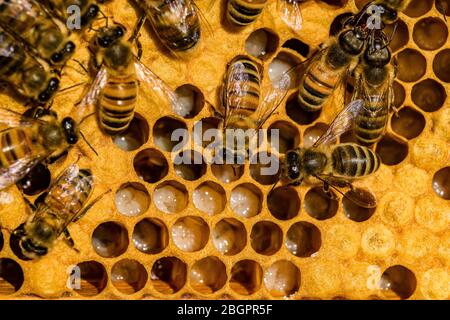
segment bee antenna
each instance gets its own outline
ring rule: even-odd
[[[85,137],[83,133],[80,130],[80,135],[82,138],[93,152],[97,155],[95,156],[98,156],[98,154],[91,144],[88,141]]]

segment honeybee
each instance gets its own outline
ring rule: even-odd
[[[42,6],[33,0],[0,0],[0,26],[16,38],[26,44],[28,50],[35,53],[40,57],[46,60],[51,64],[61,66],[71,57],[75,50],[75,45],[70,39],[70,33],[65,24],[60,21],[53,19],[44,11]]]
[[[108,191],[100,195],[88,204],[86,204],[93,191],[94,178],[90,169],[79,169],[78,165],[75,164],[70,166],[58,176],[56,180],[50,187],[48,193],[38,199],[39,201],[33,205],[28,203],[33,213],[24,224],[19,227],[12,233],[19,238],[19,246],[23,255],[30,259],[37,259],[47,254],[50,249],[54,246],[56,240],[63,234],[66,242],[70,247],[74,247],[74,243],[67,228],[69,224],[77,221],[83,217],[86,213]]]
[[[85,114],[85,107],[98,106],[98,118],[100,127],[103,132],[110,135],[115,135],[126,130],[133,118],[140,84],[144,83],[150,86],[151,90],[158,94],[163,100],[167,99],[171,106],[178,104],[175,93],[156,75],[139,61],[133,53],[132,42],[124,39],[126,31],[124,27],[117,24],[113,26],[100,28],[94,40],[92,50],[96,53],[93,62],[94,67],[98,72],[87,93],[81,101],[80,114]]]
[[[228,0],[227,5],[226,14],[227,20],[231,23],[238,26],[245,26],[250,24],[256,20],[262,12],[268,0]]]
[[[391,62],[391,53],[389,48],[385,43],[381,36],[374,39],[373,46],[371,45],[366,48],[359,65],[355,70],[355,78],[356,82],[353,97],[354,100],[362,100],[364,104],[357,115],[354,120],[354,131],[357,141],[362,144],[369,145],[374,144],[382,138],[386,128],[390,110],[394,109],[393,104],[394,99],[393,84],[395,77],[395,69]]]
[[[247,152],[248,142],[244,137],[240,137],[238,130],[245,135],[251,140],[256,133],[279,106],[287,94],[290,83],[290,78],[287,74],[283,74],[278,81],[267,90],[262,88],[262,66],[247,56],[240,55],[236,57],[229,63],[224,77],[221,96],[221,101],[224,112],[215,109],[216,115],[223,120],[221,127],[224,135],[224,145],[229,149],[233,150],[237,153]],[[246,142],[236,149],[235,140]],[[245,147],[246,151],[241,149]]]
[[[334,93],[337,88],[342,88],[346,82],[346,78],[355,68],[358,65],[360,56],[364,50],[368,33],[363,27],[357,25],[345,27],[337,36],[331,37],[324,45],[322,49],[315,53],[313,57],[309,59],[305,71],[301,77],[297,99],[300,107],[306,111],[311,112],[315,112],[322,109],[325,103],[329,101],[329,97]]]
[[[81,29],[85,28],[85,27],[90,25],[97,16],[100,10],[98,5],[96,4],[94,0],[44,0],[43,2],[46,7],[56,16],[63,21],[68,21],[71,15],[68,10],[73,6],[79,7],[80,12],[80,25]]]
[[[0,61],[2,62],[0,66],[0,81],[8,84],[21,95],[35,102],[46,103],[51,99],[58,89],[59,85],[59,78],[44,61],[40,61],[34,58],[27,52],[22,44],[18,42],[10,35],[0,28]]]
[[[376,172],[380,166],[381,160],[377,154],[369,148],[352,143],[345,143],[330,145],[337,137],[351,128],[353,120],[360,111],[363,106],[363,100],[354,100],[338,115],[330,126],[326,133],[319,138],[312,147],[306,148],[298,148],[288,151],[286,154],[281,173],[282,179],[286,179],[291,185],[300,185],[303,181],[312,177],[324,182],[324,191],[331,196],[330,187],[340,192],[336,187],[343,187],[348,186],[352,188],[351,183],[353,180],[366,177]],[[352,189],[352,192],[345,195],[360,206],[370,208],[376,206],[376,200],[371,197],[364,197],[358,192]]]
[[[0,108],[0,123],[5,124],[10,128],[0,131],[0,190],[1,190],[17,182],[30,172],[39,162],[46,161],[51,161],[57,158],[63,154],[72,146],[77,143],[80,134],[84,138],[80,132],[74,119],[66,117],[59,123],[54,113],[47,114],[38,119],[29,118],[10,110],[4,108]]]
[[[184,52],[195,47],[199,41],[201,36],[201,30],[200,19],[201,15],[200,11],[196,6],[193,0],[142,0],[137,1],[145,13],[151,24],[153,29],[163,45],[168,48],[173,53]]]

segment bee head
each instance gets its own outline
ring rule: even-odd
[[[291,150],[286,153],[286,155],[283,170],[283,176],[289,180],[290,181],[295,181],[300,179],[301,173],[301,165],[300,156],[298,152],[298,150]]]
[[[71,145],[77,143],[78,139],[78,127],[74,119],[70,117],[66,117],[62,120],[61,125],[62,127],[64,132],[67,143]]]
[[[97,15],[100,10],[97,4],[92,4],[88,9],[86,13],[81,17],[81,24],[82,26],[86,26],[90,24],[92,21]]]
[[[50,79],[47,86],[45,90],[40,93],[38,97],[39,102],[43,103],[47,102],[51,99],[58,89],[59,87],[59,79],[55,77],[54,77]]]
[[[364,47],[365,43],[365,34],[359,31],[359,28],[351,28],[340,33],[338,38],[339,44],[348,54],[353,55],[359,55],[362,51]]]
[[[119,70],[123,68],[127,68],[130,64],[133,54],[131,47],[128,43],[118,43],[108,48],[107,48],[104,54],[104,61],[107,66],[114,70]]]
[[[75,44],[71,41],[68,41],[62,50],[53,54],[50,58],[53,64],[60,64],[66,61],[74,52],[76,48]]]
[[[100,29],[98,33],[96,38],[96,42],[100,47],[104,48],[108,48],[124,36],[126,31],[124,27],[120,25],[116,25],[113,27],[104,27]]]
[[[378,38],[374,38],[373,44],[367,47],[364,53],[364,61],[369,65],[375,67],[382,67],[388,64],[391,60],[391,54],[390,50],[387,45],[383,43],[382,39]]]

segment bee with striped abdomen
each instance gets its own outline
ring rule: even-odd
[[[83,29],[91,24],[98,14],[100,10],[98,5],[96,4],[94,0],[44,0],[43,3],[49,10],[51,12],[61,20],[64,21],[68,21],[72,13],[68,10],[74,6],[76,6],[80,11],[80,28]]]
[[[29,99],[34,102],[42,103],[46,103],[51,99],[58,89],[59,85],[59,78],[44,61],[40,61],[29,54],[21,43],[16,41],[12,36],[0,28],[0,81],[8,84],[21,95]]]
[[[66,242],[69,246],[74,247],[74,243],[67,228],[70,224],[79,220],[105,193],[99,196],[88,204],[86,204],[93,191],[94,179],[92,172],[88,169],[81,169],[76,165],[72,165],[62,172],[50,187],[48,193],[43,196],[38,198],[39,202],[34,205],[29,204],[33,212],[26,222],[15,230],[13,234],[19,238],[19,246],[23,255],[29,259],[37,259],[47,254],[49,250],[53,247],[57,239],[63,234]]]
[[[15,183],[27,175],[39,162],[51,160],[58,157],[63,154],[73,145],[77,143],[79,136],[84,137],[80,132],[76,123],[72,118],[67,117],[58,122],[55,114],[51,113],[43,116],[37,119],[29,118],[8,109],[0,108],[0,123],[5,124],[10,128],[0,131],[0,190],[1,190]]]
[[[94,69],[98,70],[95,78],[80,105],[80,113],[84,115],[86,107],[97,107],[97,112],[99,124],[102,131],[110,135],[116,135],[127,129],[134,115],[140,85],[146,84],[164,100],[168,100],[170,107],[178,102],[175,93],[157,76],[139,61],[138,57],[134,55],[131,42],[124,39],[126,31],[124,27],[117,24],[113,26],[100,28],[93,42],[92,51],[96,53],[92,60]]]
[[[355,70],[355,78],[356,82],[353,97],[354,100],[362,100],[364,104],[360,111],[354,119],[354,131],[356,139],[359,143],[366,145],[372,145],[381,139],[385,131],[387,124],[390,110],[394,109],[393,104],[394,99],[393,84],[395,77],[395,69],[391,62],[391,53],[389,47],[385,45],[385,41],[380,36],[374,39],[373,45],[368,46],[362,56],[361,63]]]
[[[306,69],[301,78],[297,99],[300,107],[306,111],[311,112],[320,111],[337,88],[343,88],[346,82],[346,76],[353,71],[358,64],[360,55],[362,54],[366,45],[367,31],[359,26],[348,26],[336,36],[331,37],[321,50],[316,53],[307,63]]]
[[[223,83],[221,97],[222,107],[223,111],[215,110],[217,115],[223,120],[221,125],[224,136],[224,145],[228,148],[235,150],[234,139],[245,141],[245,137],[236,137],[237,130],[241,130],[250,140],[279,106],[287,94],[290,83],[290,78],[287,74],[283,74],[275,85],[270,84],[270,89],[263,88],[262,81],[263,70],[261,65],[249,57],[241,55],[236,57],[228,64]],[[244,146],[247,152],[248,145],[247,140]]]
[[[137,2],[145,12],[145,16],[150,22],[153,29],[163,45],[176,54],[176,53],[185,52],[195,47],[199,41],[201,36],[201,26],[200,22],[201,14],[193,0],[142,0]]]
[[[44,11],[42,6],[34,0],[0,0],[0,26],[17,39],[23,42],[30,51],[35,53],[40,57],[46,60],[51,64],[61,66],[70,58],[75,51],[75,45],[70,38],[70,32],[64,23],[52,18]]]
[[[286,154],[282,169],[282,179],[286,179],[290,185],[299,185],[305,180],[311,178],[315,178],[323,182],[325,191],[329,193],[329,187],[344,186],[351,186],[351,181],[369,176],[377,171],[380,165],[381,161],[378,155],[373,151],[367,147],[352,143],[329,144],[342,134],[351,128],[353,120],[363,107],[363,100],[355,100],[350,103],[336,118],[330,126],[327,132],[318,139],[312,147],[306,148],[299,148],[288,151]],[[362,199],[355,191],[345,196],[362,207],[375,207],[376,203],[375,199]]]
[[[226,10],[226,14],[228,21],[234,25],[241,26],[245,26],[250,24],[256,20],[262,12],[268,0],[228,0]]]

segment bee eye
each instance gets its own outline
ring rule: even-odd
[[[57,63],[61,62],[63,58],[62,55],[63,54],[58,53],[54,53],[51,57],[52,62]]]
[[[298,178],[299,178],[300,174],[300,173],[297,166],[293,166],[289,168],[288,176],[290,180],[294,180]]]
[[[50,99],[50,95],[46,92],[41,93],[38,97],[38,100],[41,102],[46,102]]]
[[[67,43],[65,47],[65,52],[69,54],[73,53],[74,52],[76,47],[74,43],[70,41],[70,42]]]

